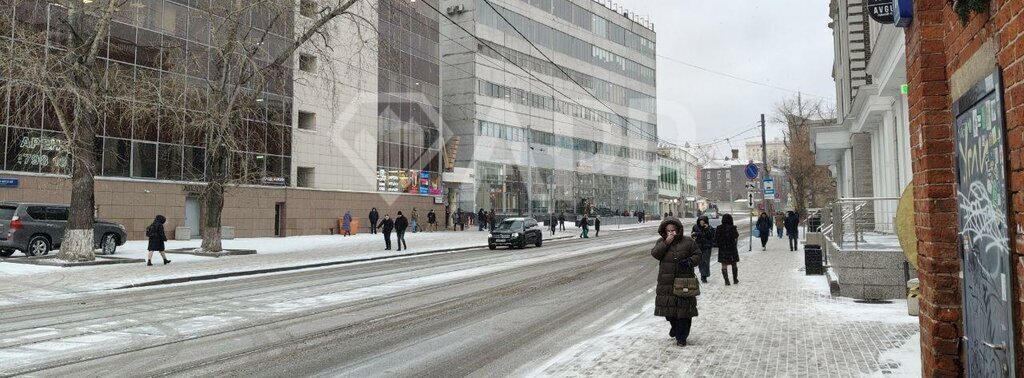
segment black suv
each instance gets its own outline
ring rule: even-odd
[[[497,224],[495,228],[488,237],[488,245],[489,249],[494,250],[498,246],[507,246],[510,248],[524,248],[529,244],[533,244],[538,247],[542,246],[543,231],[539,227],[537,220],[530,218],[521,218],[508,218]]]
[[[51,249],[59,249],[64,238],[64,234],[69,214],[69,209],[68,205],[0,202],[0,257],[9,257],[18,249],[28,256],[39,256],[48,254]],[[125,228],[119,224],[97,220],[94,224],[94,238],[95,248],[102,249],[103,254],[114,254],[117,247],[123,245],[127,239]]]

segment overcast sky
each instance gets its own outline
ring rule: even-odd
[[[834,84],[831,77],[833,50],[828,0],[743,0],[739,1],[655,0],[615,0],[620,4],[640,15],[647,15],[654,23],[657,34],[659,137],[674,142],[700,142],[729,137],[755,125],[763,112],[770,122],[774,105],[788,97],[796,97],[795,93],[753,84],[696,69],[673,61],[678,60],[704,68],[771,85],[803,92],[806,100],[827,97],[827,102],[834,102]],[[768,124],[768,138],[780,136],[779,125]],[[736,139],[759,137],[759,133],[749,132]],[[738,140],[732,144],[742,150],[746,141]],[[722,153],[728,153],[728,145],[723,143],[719,145]]]

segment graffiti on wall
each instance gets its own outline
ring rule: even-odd
[[[1012,310],[1010,304],[1010,250],[1007,211],[1007,191],[1005,157],[1005,135],[1002,116],[1001,89],[996,72],[981,82],[955,104],[957,165],[959,240],[962,257],[965,334],[967,341],[968,371],[970,376],[1005,376],[1013,364]]]

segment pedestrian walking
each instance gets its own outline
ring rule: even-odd
[[[370,224],[370,228],[371,234],[377,234],[379,215],[378,210],[374,207],[369,211],[368,219]]]
[[[789,239],[789,243],[790,251],[797,251],[798,249],[799,225],[800,221],[799,216],[795,211],[790,211],[787,216],[785,220],[785,228]]]
[[[701,257],[699,268],[702,282],[707,283],[707,280],[710,275],[710,263],[711,255],[715,240],[715,229],[710,226],[708,218],[701,216],[692,228],[691,232],[691,236],[695,241],[700,251]]]
[[[409,225],[409,221],[403,214],[401,211],[399,211],[394,224],[396,235],[397,247],[397,251],[401,251],[403,248],[408,249],[407,243],[405,241],[405,233]]]
[[[343,217],[341,229],[344,234],[345,238],[346,237],[351,235],[351,229],[352,217],[350,211],[346,211]]]
[[[656,289],[655,316],[665,317],[671,325],[669,336],[675,338],[678,346],[686,346],[690,333],[693,317],[698,316],[697,303],[696,297],[683,297],[674,295],[674,282],[676,278],[695,277],[693,268],[699,264],[701,256],[694,240],[682,234],[682,225],[677,219],[671,218],[663,221],[659,227],[660,237],[651,251],[652,256],[660,262]]]
[[[581,219],[579,224],[582,230],[581,235],[580,233],[580,238],[589,238],[588,234],[589,230],[589,221],[588,216],[584,214]]]
[[[601,222],[600,215],[596,216],[594,223],[595,237],[598,237],[599,235],[600,228]]]
[[[427,214],[428,228],[431,231],[436,232],[437,230],[437,218],[435,213],[433,209],[430,209]]]
[[[458,208],[457,212],[454,215],[454,220],[453,218],[454,225],[453,230],[457,227],[461,230],[459,231],[464,231],[465,229],[465,225],[464,221],[463,212],[461,208]]]
[[[564,212],[565,211],[561,212],[558,218],[559,226],[561,231],[565,231],[565,224],[564,226],[565,220],[565,216]]]
[[[784,233],[786,216],[783,212],[780,211],[775,214],[774,220],[777,232],[778,238],[782,238]]]
[[[418,231],[418,212],[416,208],[413,208],[410,218],[410,225],[412,233],[417,233]]]
[[[496,217],[495,213],[493,209],[492,208],[488,214],[488,220],[487,218],[488,227],[489,231],[493,232],[495,228],[496,224]]]
[[[385,214],[384,218],[377,227],[381,229],[385,242],[386,250],[391,250],[391,239],[390,237],[395,225],[394,221],[390,218],[389,214]]]
[[[444,228],[446,230],[448,230],[452,221],[452,214],[449,206],[445,206]]]
[[[756,228],[758,232],[758,235],[761,241],[763,251],[766,251],[766,246],[769,239],[771,235],[772,227],[772,222],[765,211],[761,213],[756,223]]]
[[[556,232],[558,222],[558,218],[554,215],[552,214],[550,218],[549,224],[550,232],[551,230],[551,235],[554,236]]]
[[[159,252],[159,253],[163,260],[164,265],[169,264],[171,261],[166,257],[165,250],[166,235],[163,227],[166,222],[166,218],[162,215],[156,215],[153,223],[146,228],[146,235],[148,239],[148,243],[147,266],[153,266],[151,260],[154,252]]]
[[[477,213],[478,231],[484,231],[487,221],[487,216],[486,211],[482,208],[481,207]]]
[[[722,215],[722,224],[716,228],[715,233],[718,246],[718,261],[721,265],[722,274],[726,285],[730,285],[730,282],[727,269],[731,264],[733,277],[733,283],[738,284],[738,272],[737,263],[739,262],[738,243],[739,234],[737,229],[734,224],[733,218],[730,213]]]

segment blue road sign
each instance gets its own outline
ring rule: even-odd
[[[757,178],[759,173],[759,170],[756,164],[752,163],[748,164],[745,169],[745,174],[748,179],[753,180]]]
[[[19,179],[17,178],[0,178],[0,187],[9,188],[17,188],[19,185]]]

